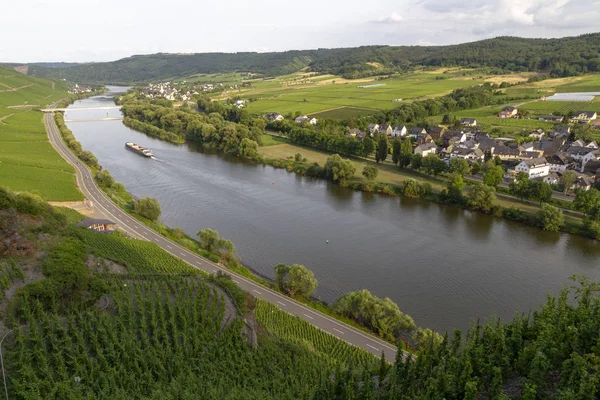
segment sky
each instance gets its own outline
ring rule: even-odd
[[[259,52],[372,45],[439,45],[460,43],[507,35],[526,37],[564,37],[600,31],[600,0],[305,0],[292,2],[284,0],[193,0],[20,0],[3,7],[0,16],[0,62],[66,61],[71,62],[110,61],[136,54],[255,51]]]

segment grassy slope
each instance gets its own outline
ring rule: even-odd
[[[51,147],[42,120],[43,116],[39,109],[68,95],[66,84],[24,75],[10,69],[0,68],[0,184],[19,191],[34,191],[47,200],[58,201],[79,200],[84,197],[76,187],[74,171]],[[9,106],[35,105],[39,107],[15,109]]]

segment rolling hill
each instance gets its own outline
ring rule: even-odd
[[[249,52],[231,53],[167,54],[138,55],[111,62],[95,63],[61,67],[56,65],[50,67],[39,64],[29,66],[28,74],[43,77],[65,79],[78,82],[101,83],[129,83],[185,77],[190,75],[237,71],[251,72],[268,76],[284,75],[307,67],[311,70],[354,78],[371,75],[381,75],[408,69],[414,66],[486,66],[512,71],[548,71],[557,76],[571,76],[579,73],[600,71],[600,32],[578,36],[555,39],[532,39],[512,37],[501,37],[474,42],[447,46],[366,46],[354,48],[303,50],[265,53],[253,53]]]

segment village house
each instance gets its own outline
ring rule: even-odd
[[[483,161],[484,157],[484,153],[481,149],[477,148],[473,148],[457,147],[452,150],[449,154],[450,158],[461,158],[470,161],[477,161],[475,160]]]
[[[593,121],[592,126],[593,129],[600,129],[600,119],[597,119]]]
[[[595,179],[591,176],[586,175],[582,175],[577,178],[573,187],[576,190],[582,190],[587,191],[591,189],[594,184]]]
[[[264,115],[269,121],[273,122],[276,121],[280,121],[284,120],[284,118],[281,114],[277,113],[267,113]]]
[[[597,119],[597,113],[593,111],[576,111],[570,119],[570,122],[575,123],[589,123],[592,121]]]
[[[550,165],[550,172],[565,172],[572,163],[572,159],[564,154],[556,154],[547,159]]]
[[[491,153],[493,157],[498,157],[502,160],[520,160],[520,149],[511,147],[504,145],[500,145],[492,148]]]
[[[564,118],[565,117],[558,115],[554,115],[551,114],[547,115],[542,115],[537,118],[541,121],[551,122],[555,123],[559,123],[563,122]]]
[[[314,118],[307,117],[309,116],[303,115],[305,116],[300,116],[296,118],[295,117],[295,122],[299,124],[307,122],[312,125],[316,125],[317,121],[317,119],[313,117]]]
[[[430,135],[426,133],[424,133],[417,135],[416,140],[416,141],[419,145],[420,144],[431,142],[432,142],[432,139]]]
[[[584,168],[584,173],[590,173],[596,175],[594,176],[598,176],[600,171],[600,160],[592,160],[588,162],[587,162]]]
[[[415,128],[411,128],[409,135],[410,138],[412,139],[416,139],[418,135],[427,133],[425,128],[413,127]]]
[[[444,128],[442,127],[437,126],[429,129],[428,133],[432,138],[434,140],[440,139],[442,135],[444,132]]]
[[[236,100],[235,105],[237,106],[235,107],[241,108],[245,107],[245,100]]]
[[[347,136],[356,138],[360,140],[364,139],[365,136],[366,138],[366,133],[358,129],[354,128],[349,130],[344,134]]]
[[[538,140],[542,140],[542,139],[545,134],[545,132],[541,129],[537,129],[537,130],[530,132],[529,136],[534,138]]]
[[[550,184],[551,185],[558,184],[560,177],[556,172],[550,172],[549,174],[542,179],[544,183]]]
[[[466,141],[466,133],[465,135],[462,131],[457,131],[455,130],[451,131],[446,131],[442,136],[443,147],[448,147],[449,145],[462,143]]]
[[[581,163],[581,170],[583,171],[587,162],[598,159],[600,155],[600,150],[593,148],[577,146],[570,146],[564,153],[573,158],[572,159]]]
[[[387,124],[383,124],[378,127],[378,130],[380,134],[384,134],[387,136],[391,136],[393,130],[391,126]]]
[[[472,118],[461,118],[460,123],[462,124],[460,125],[466,126],[473,127],[477,125],[477,123],[476,119]]]
[[[115,231],[116,227],[116,223],[106,219],[85,219],[76,224],[77,226],[82,227],[99,232],[106,233],[110,233]]]
[[[380,124],[374,124],[372,123],[368,125],[368,128],[371,136],[373,136],[377,131],[378,133],[379,125]]]
[[[550,171],[549,172],[550,165],[545,158],[541,157],[542,158],[537,158],[528,160],[524,160],[514,168],[518,172],[524,172],[528,174],[530,178],[540,178],[548,175]]]
[[[428,142],[430,143],[425,143],[420,145],[415,148],[414,153],[415,154],[419,154],[424,157],[430,154],[436,154],[437,150],[437,146],[432,142]]]
[[[391,136],[394,137],[401,137],[406,135],[407,134],[407,130],[406,126],[402,125],[402,126],[397,125],[399,126],[395,126],[393,127]]]
[[[502,109],[498,116],[500,118],[512,118],[516,117],[518,113],[518,109],[515,107],[511,106],[507,106]]]

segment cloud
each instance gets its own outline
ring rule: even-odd
[[[385,17],[381,17],[373,22],[378,23],[395,23],[405,20],[402,16],[395,12],[391,12],[393,13],[389,16]]]

